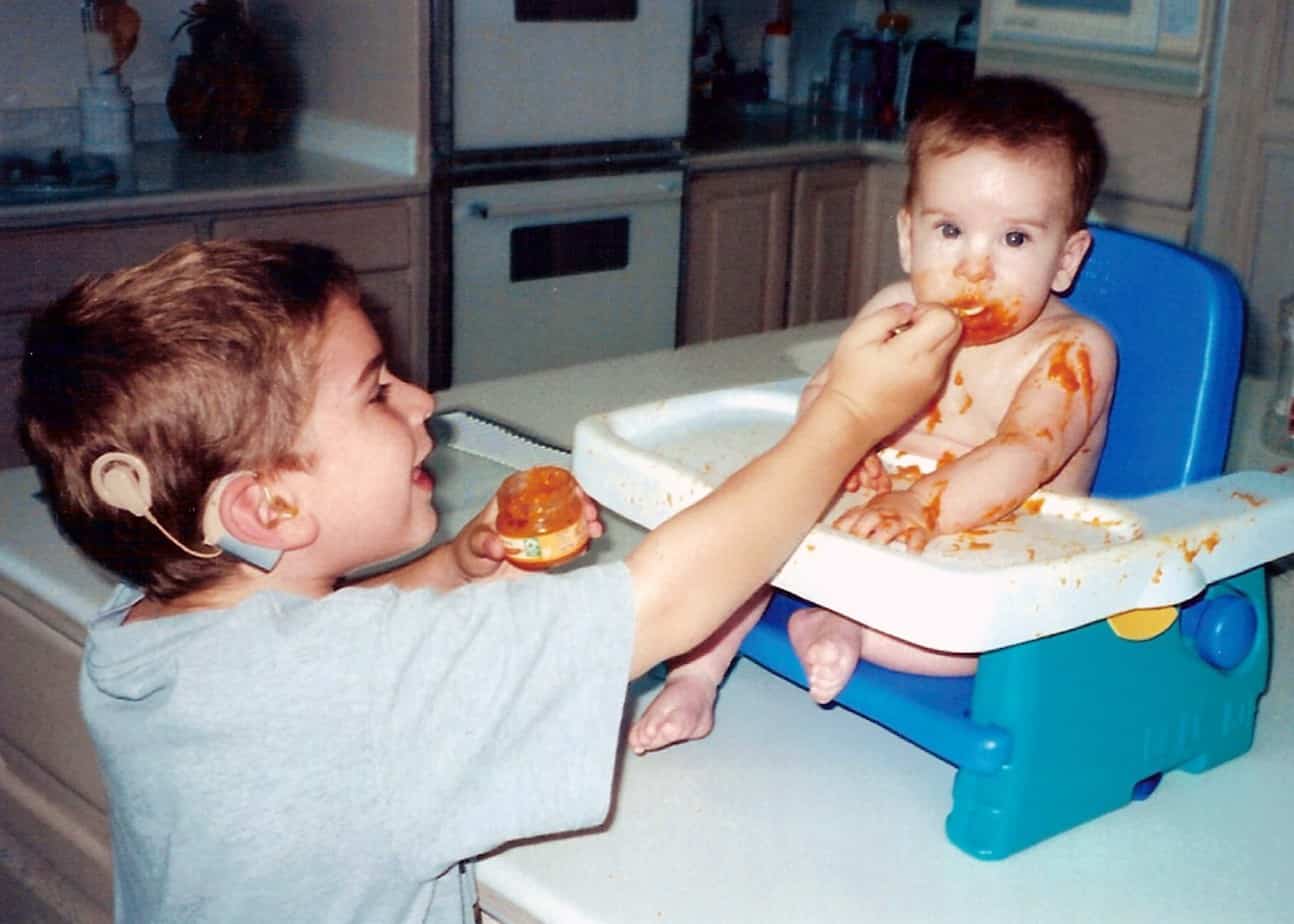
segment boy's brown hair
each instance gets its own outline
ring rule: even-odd
[[[1107,154],[1099,132],[1087,110],[1056,87],[1033,78],[1017,76],[988,76],[977,78],[963,91],[934,98],[924,105],[912,123],[907,140],[908,180],[906,200],[910,207],[919,182],[921,164],[931,157],[956,155],[975,145],[992,145],[1012,154],[1062,155],[1068,162],[1072,179],[1069,231],[1082,228],[1103,180],[1107,165]]]
[[[236,470],[270,471],[309,464],[292,452],[315,395],[318,348],[329,303],[337,294],[359,299],[355,274],[332,250],[303,244],[231,240],[180,244],[145,265],[83,280],[32,320],[21,370],[20,417],[25,446],[38,469],[62,530],[90,557],[154,597],[165,600],[201,588],[234,567],[229,558],[201,559],[183,553],[143,518],[102,503],[90,487],[90,467],[100,454],[116,450],[142,458],[151,476],[152,516],[188,547],[205,551],[199,527],[204,498],[214,480]]]

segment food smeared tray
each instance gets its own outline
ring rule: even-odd
[[[1211,584],[1294,551],[1294,478],[1263,472],[1242,472],[1130,501],[1072,497],[1039,491],[1014,513],[993,525],[933,539],[922,554],[865,541],[829,526],[841,512],[866,500],[867,494],[842,494],[775,577],[773,585],[917,644],[952,651],[980,652],[1056,633],[1129,610],[1172,605],[1189,600]],[[773,383],[725,389],[652,402],[586,418],[574,430],[574,472],[586,491],[604,506],[650,529],[710,492],[747,461],[773,445],[793,422],[803,377]],[[886,449],[881,456],[898,484],[935,465],[928,460]],[[761,528],[757,512],[752,512],[751,530]]]

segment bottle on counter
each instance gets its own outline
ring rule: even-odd
[[[1264,441],[1272,450],[1283,453],[1294,454],[1294,293],[1280,301],[1278,312],[1278,334],[1281,348],[1276,385],[1263,428]]]
[[[852,77],[852,58],[853,40],[857,33],[856,27],[847,25],[838,31],[831,44],[828,78],[828,91],[831,110],[842,113],[849,111],[850,88]]]
[[[763,68],[768,80],[768,98],[773,101],[782,102],[790,102],[791,58],[791,24],[789,18],[780,18],[766,25],[763,40]]]
[[[567,562],[583,552],[589,542],[588,527],[576,481],[569,471],[557,466],[539,466],[510,475],[497,491],[499,508],[496,523],[497,532],[503,541],[505,558],[515,566],[524,570],[542,570]]]

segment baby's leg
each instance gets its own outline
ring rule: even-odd
[[[770,592],[766,587],[750,598],[701,646],[670,663],[665,685],[645,711],[630,727],[629,745],[638,754],[708,735],[713,726],[713,713],[718,687],[735,657],[742,641],[766,608]]]
[[[814,608],[797,611],[789,618],[788,635],[805,671],[811,697],[818,703],[827,703],[834,699],[849,681],[861,659],[892,670],[936,676],[960,676],[974,674],[977,664],[977,656],[947,653],[921,647],[857,623],[828,610]]]

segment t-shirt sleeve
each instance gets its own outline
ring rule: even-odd
[[[607,814],[621,727],[633,637],[632,587],[627,567],[615,564],[472,586],[447,594],[389,592],[392,604],[379,621],[373,651],[381,666],[372,675],[375,684],[374,743],[397,849],[415,871],[436,872],[448,862],[482,853],[508,840],[595,825]]]

